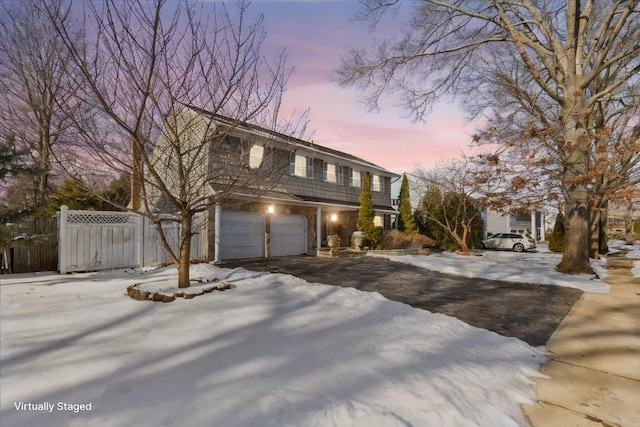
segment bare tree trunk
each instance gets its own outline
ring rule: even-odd
[[[624,216],[625,232],[625,244],[632,245],[634,240],[633,223],[632,215],[633,213],[633,202],[628,199],[626,209]]]
[[[462,227],[463,231],[462,236],[460,240],[460,244],[462,252],[466,254],[470,254],[470,249],[467,243],[469,234],[470,224],[464,225],[466,224],[462,224]]]
[[[588,191],[585,178],[589,170],[590,150],[587,130],[588,114],[583,96],[576,90],[577,96],[567,96],[563,110],[565,145],[566,150],[569,154],[565,162],[562,183],[565,190],[565,230],[563,252],[563,258],[557,267],[558,271],[569,274],[594,273],[589,261],[590,237],[590,218],[588,198]]]
[[[180,244],[179,253],[178,278],[178,288],[185,288],[190,286],[190,260],[191,242],[192,230],[193,214],[189,213],[183,212],[181,218]]]
[[[598,102],[593,112],[594,138],[594,162],[593,166],[595,171],[598,175],[595,179],[595,185],[594,192],[597,196],[591,205],[591,222],[590,257],[594,259],[599,259],[601,253],[601,236],[603,236],[602,221],[603,212],[608,199],[605,190],[605,175],[608,168],[608,151],[606,145],[606,139],[600,136],[605,126],[604,108],[602,103]]]
[[[50,158],[51,153],[49,147],[50,136],[47,128],[43,126],[41,133],[41,140],[39,144],[37,167],[37,172],[36,199],[35,201],[36,205],[43,205],[46,201],[49,190],[49,174],[51,169]]]
[[[590,208],[590,251],[590,258],[595,259],[600,259],[600,240],[601,212],[600,203],[598,202]]]
[[[589,261],[589,209],[587,205],[574,198],[570,198],[567,202],[572,207],[566,208],[565,225],[565,231],[563,251],[563,257],[560,263],[557,267],[558,271],[569,274],[594,273]]]
[[[143,175],[143,169],[142,150],[139,143],[132,137],[131,152],[131,189],[130,208],[137,211],[141,209],[142,205],[141,201],[142,199]]]
[[[600,216],[599,237],[599,252],[602,256],[609,252],[608,243],[607,229],[608,221],[608,200],[603,203],[601,210]]]

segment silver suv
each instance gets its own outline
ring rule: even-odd
[[[485,240],[480,243],[480,248],[485,249],[511,249],[516,252],[522,252],[526,250],[535,249],[536,247],[536,241],[529,234],[509,233],[498,233],[490,236]]]

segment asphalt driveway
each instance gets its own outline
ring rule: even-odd
[[[242,267],[250,270],[277,272],[293,275],[309,281],[344,287],[351,287],[364,291],[378,292],[389,299],[405,303],[418,308],[455,317],[471,325],[490,330],[505,336],[517,337],[533,346],[543,346],[582,293],[578,289],[532,284],[513,283],[481,279],[472,279],[439,273],[377,257],[359,256],[331,258],[304,256],[230,261],[223,263],[224,268]]]

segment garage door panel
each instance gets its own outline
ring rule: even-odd
[[[275,215],[270,218],[271,230],[271,256],[285,256],[306,254],[307,249],[307,221],[305,216],[299,215]]]
[[[254,212],[232,211],[222,211],[221,215],[220,234],[220,259],[228,259],[255,258],[264,256],[264,236],[266,220],[264,215]]]
[[[220,235],[220,259],[256,258],[265,256],[264,249],[264,242],[266,227],[266,215],[252,212],[222,210],[221,214]],[[307,220],[305,216],[299,215],[271,215],[270,219],[270,256],[284,256],[305,254],[307,250]]]

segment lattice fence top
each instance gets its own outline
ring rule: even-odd
[[[67,223],[72,224],[137,224],[139,221],[139,216],[135,214],[118,212],[89,212],[85,211],[77,212],[69,211],[67,218]]]

